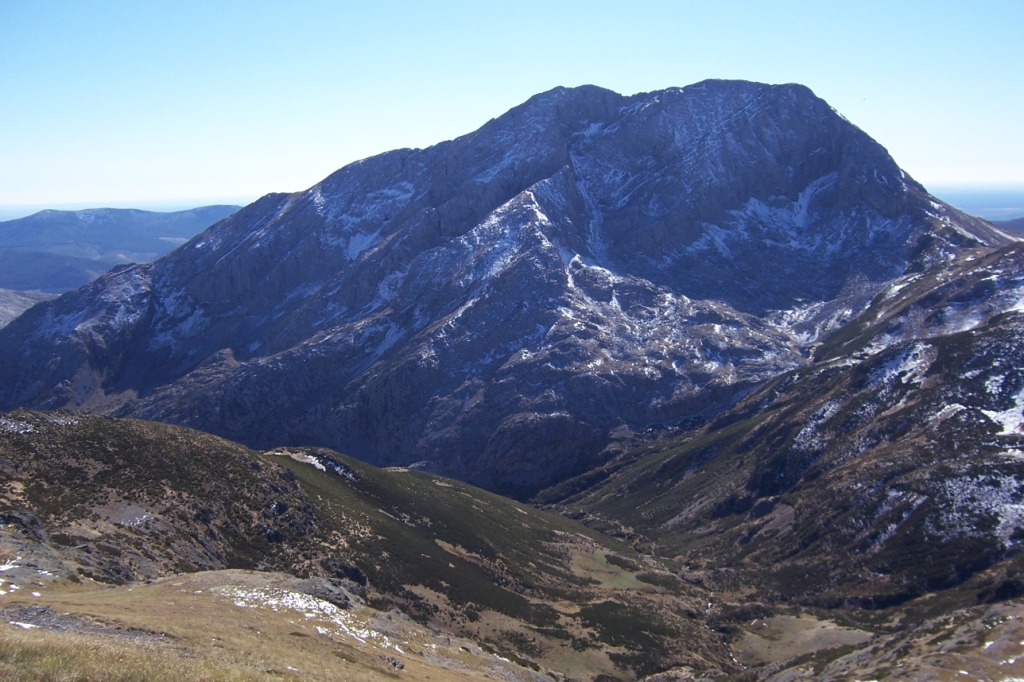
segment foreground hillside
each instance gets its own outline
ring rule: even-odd
[[[1,514],[0,557],[6,589],[0,605],[20,604],[4,617],[45,629],[46,618],[36,623],[24,609],[61,604],[91,596],[81,618],[118,616],[129,627],[186,639],[187,620],[170,633],[149,616],[135,622],[124,614],[144,606],[147,594],[167,596],[174,583],[138,591],[138,583],[180,574],[238,569],[284,572],[292,579],[224,574],[187,579],[190,586],[208,580],[222,599],[255,590],[262,594],[300,593],[343,609],[362,604],[356,623],[384,620],[389,609],[399,609],[421,625],[408,627],[422,643],[426,626],[449,637],[476,641],[475,649],[507,659],[512,667],[582,676],[606,674],[626,679],[682,664],[711,669],[733,666],[723,642],[701,619],[704,590],[683,584],[663,563],[640,557],[629,547],[563,518],[456,482],[413,471],[384,471],[328,451],[301,449],[257,453],[224,440],[178,427],[76,414],[20,411],[0,417]],[[208,609],[215,615],[215,605],[181,606],[181,610]],[[105,592],[98,584],[126,586]]]
[[[1021,557],[1012,550],[1016,535],[1008,527],[967,520],[944,527],[947,541],[905,546],[908,553],[928,552],[929,562],[898,562],[900,543],[922,531],[920,520],[891,507],[896,524],[870,548],[843,558],[848,521],[859,512],[823,503],[807,484],[758,502],[745,513],[727,486],[736,481],[712,460],[708,490],[727,502],[708,515],[700,491],[673,473],[690,444],[665,442],[608,477],[617,484],[612,498],[595,491],[568,504],[623,538],[623,543],[559,516],[415,470],[383,471],[322,449],[258,452],[180,427],[67,413],[16,412],[0,417],[0,620],[0,667],[5,679],[36,679],[62,667],[80,671],[78,679],[173,679],[182,672],[205,679],[473,679],[633,679],[672,670],[667,679],[880,679],[902,670],[947,680],[968,669],[980,680],[1023,674],[1024,608]],[[971,455],[976,490],[989,491],[984,500],[971,492],[942,519],[1010,510],[1014,491],[992,491],[993,475],[1014,476],[1014,462]],[[905,474],[892,489],[925,488],[934,465],[904,457]],[[661,486],[643,477],[651,463],[658,466]],[[661,511],[674,504],[676,516],[667,524]],[[829,485],[823,494],[841,497],[843,487]],[[940,581],[914,571],[921,566],[940,575]]]

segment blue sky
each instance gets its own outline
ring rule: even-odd
[[[518,0],[514,2],[257,2],[0,0],[0,207],[174,206],[226,201],[246,203],[268,192],[303,190],[346,163],[394,148],[427,146],[471,131],[536,93],[560,85],[596,84],[627,94],[689,84],[708,78],[739,78],[773,83],[802,82],[889,149],[899,164],[927,186],[988,185],[1024,187],[1024,40],[1024,1],[898,2],[587,2]]]

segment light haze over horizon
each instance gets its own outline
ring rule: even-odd
[[[223,2],[131,3],[105,1],[32,3],[0,0],[0,130],[0,206],[8,218],[42,209],[120,206],[169,209],[209,203],[247,203],[269,192],[304,190],[351,161],[402,147],[426,147],[472,131],[535,94],[559,86],[595,84],[627,95],[718,78],[804,84],[887,148],[900,166],[928,187],[1024,188],[1024,87],[1024,44],[1017,33],[1024,24],[1024,2],[991,0],[977,3],[908,0],[902,3],[738,2],[520,2],[504,4],[440,2]]]

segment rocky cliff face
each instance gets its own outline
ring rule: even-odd
[[[999,246],[1009,237],[936,201],[896,166],[885,150],[802,87],[713,81],[628,98],[593,86],[544,92],[464,137],[423,150],[399,150],[347,166],[304,193],[265,196],[154,264],[114,270],[90,286],[34,309],[0,333],[0,404],[87,408],[183,423],[262,447],[288,443],[326,444],[382,465],[425,462],[438,471],[509,492],[526,493],[592,466],[613,436],[709,413],[752,384],[803,363],[821,337],[861,311],[886,282],[940,262],[965,249]]]

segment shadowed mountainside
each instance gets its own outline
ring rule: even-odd
[[[154,264],[121,268],[18,319],[0,334],[0,405],[80,408],[187,424],[263,448],[296,443],[327,445],[380,465],[413,464],[522,497],[599,464],[611,455],[604,447],[629,441],[652,425],[702,421],[763,380],[802,365],[823,337],[860,312],[892,279],[920,271],[966,250],[1009,243],[1007,234],[938,202],[898,168],[882,147],[801,86],[709,81],[692,86],[626,97],[592,86],[542,93],[468,135],[424,150],[398,150],[347,166],[304,193],[265,196]]]

